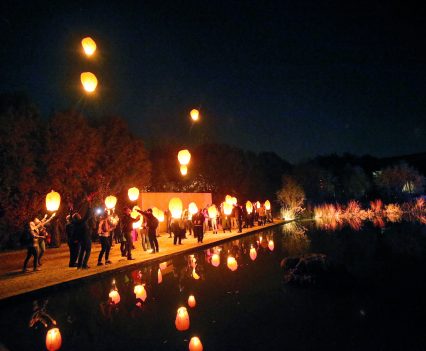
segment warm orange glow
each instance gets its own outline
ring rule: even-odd
[[[87,56],[92,56],[96,50],[97,47],[95,42],[91,37],[87,37],[83,39],[82,39],[81,43],[84,51]]]
[[[117,200],[117,198],[115,196],[111,195],[106,197],[105,202],[106,207],[111,210],[112,209],[116,206]]]
[[[215,205],[213,205],[208,208],[208,212],[209,218],[213,218],[212,219],[217,217],[217,209]]]
[[[253,211],[253,204],[249,201],[247,201],[246,204],[246,209],[248,214],[251,214]]]
[[[135,187],[133,187],[128,190],[128,196],[131,202],[132,201],[136,201],[138,199],[139,195],[139,189]]]
[[[51,192],[46,195],[46,200],[45,198],[47,211],[52,212],[56,212],[59,208],[61,200],[61,198],[60,194],[52,190]]]
[[[188,169],[186,165],[181,165],[180,168],[181,175],[183,176],[187,175],[188,171]]]
[[[232,197],[232,201],[231,199],[232,203],[231,201],[232,205],[236,205],[237,203],[237,198],[236,197]]]
[[[196,204],[193,202],[191,202],[188,206],[188,212],[192,215],[196,214],[198,212],[198,208]]]
[[[217,253],[213,254],[211,258],[211,262],[214,267],[218,267],[220,264],[220,257]]]
[[[189,343],[189,351],[203,351],[203,346],[199,338],[197,337],[192,337]]]
[[[184,150],[180,150],[178,154],[178,160],[181,165],[188,165],[190,161],[191,157],[189,150],[185,149]]]
[[[179,331],[184,331],[189,329],[190,323],[189,315],[186,308],[185,307],[182,307],[178,308],[176,317],[175,322],[176,329]]]
[[[194,296],[195,295],[190,295],[188,299],[188,306],[192,308],[194,308],[196,305],[196,300]]]
[[[47,350],[52,351],[56,351],[60,349],[62,343],[62,339],[61,334],[58,328],[54,327],[56,328],[53,328],[49,329],[46,335],[46,346]]]
[[[165,218],[164,212],[160,210],[159,211],[157,220],[158,218],[159,222],[164,222]]]
[[[190,115],[193,121],[197,121],[199,118],[199,111],[196,109],[194,109],[190,111]]]
[[[159,266],[161,270],[163,270],[167,268],[167,262],[161,262]]]
[[[257,252],[255,248],[253,247],[251,247],[250,252],[250,258],[252,261],[256,260],[257,256]]]
[[[157,273],[158,283],[159,284],[161,284],[163,279],[162,277],[162,273],[160,268],[159,268]]]
[[[136,296],[136,299],[139,299],[143,301],[144,302],[146,300],[147,296],[146,289],[145,291],[144,285],[140,284],[134,287],[134,292]]]
[[[226,202],[224,203],[223,204],[223,210],[225,215],[231,215],[233,207],[232,204],[230,204]]]
[[[120,302],[120,296],[117,290],[111,290],[109,294],[109,299],[110,297],[111,303],[112,303],[116,305]]]
[[[233,201],[231,200],[233,199],[230,195],[226,195],[225,199],[225,203],[230,204],[232,205]]]
[[[271,211],[271,204],[269,200],[266,200],[264,206],[265,204],[265,209],[269,211],[270,209]]]
[[[256,207],[259,208],[261,207],[261,205],[259,201],[256,202]]]
[[[235,258],[231,256],[228,256],[227,261],[227,265],[230,270],[233,271],[237,270],[238,266],[237,262]]]
[[[268,245],[268,249],[269,247],[270,251],[273,251],[274,249],[274,242],[273,240],[269,240]]]
[[[86,92],[91,93],[95,91],[98,84],[98,82],[97,78],[93,73],[89,72],[84,72],[82,73],[81,74],[81,82]]]
[[[194,266],[192,273],[193,278],[196,280],[200,279],[200,277],[197,273],[195,269],[195,268]]]
[[[182,202],[180,198],[174,197],[176,198],[172,198],[169,202],[169,209],[173,218],[177,219],[181,218],[183,207],[183,206]]]

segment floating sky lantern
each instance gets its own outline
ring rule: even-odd
[[[145,301],[147,297],[147,293],[145,289],[143,284],[139,284],[134,287],[134,292],[136,296],[136,299],[139,299],[143,301],[143,302]]]
[[[190,295],[188,298],[188,306],[192,308],[194,308],[196,305],[196,300],[194,296],[195,295]]]
[[[45,199],[47,211],[52,212],[56,212],[59,208],[61,200],[61,198],[60,194],[52,190],[52,191],[47,194]]]
[[[185,149],[184,150],[180,150],[178,154],[178,160],[181,165],[188,165],[190,161],[191,157],[189,150]]]
[[[117,305],[120,301],[120,296],[117,290],[111,290],[109,294],[109,297],[112,304]]]
[[[203,351],[203,346],[199,338],[197,337],[193,337],[190,339],[189,346],[189,351]]]
[[[61,334],[59,330],[60,329],[56,327],[54,328],[49,329],[46,335],[46,347],[48,351],[55,351],[59,350],[62,344],[62,339]]]
[[[86,92],[91,93],[95,91],[98,84],[98,82],[97,78],[94,73],[88,72],[82,72],[80,78],[81,78],[81,82]]]
[[[190,111],[190,115],[193,121],[197,121],[199,118],[199,110],[195,109],[193,109]]]
[[[220,264],[220,256],[216,253],[214,254],[213,254],[211,259],[211,263],[214,267],[218,267]]]
[[[237,262],[235,258],[231,256],[228,256],[227,261],[227,265],[230,270],[233,271],[237,270],[238,266]]]
[[[196,204],[193,202],[191,202],[188,206],[188,210],[191,215],[193,215],[197,213],[198,212],[198,208]]]
[[[233,207],[232,204],[226,202],[224,203],[223,204],[223,208],[224,214],[228,216],[229,215],[231,215]]]
[[[96,50],[97,47],[95,41],[90,37],[84,37],[86,38],[82,39],[81,43],[84,51],[87,56],[92,56]]]
[[[111,209],[115,208],[115,207],[117,203],[117,198],[115,196],[111,195],[105,198],[105,204],[107,208],[108,209],[112,210]]]
[[[189,315],[186,308],[185,307],[182,307],[178,308],[176,317],[175,322],[176,329],[179,331],[184,331],[189,329],[190,323]]]
[[[133,187],[128,190],[128,196],[131,202],[132,201],[136,201],[138,199],[139,195],[139,189],[137,187]]]
[[[183,176],[187,175],[188,171],[188,167],[185,165],[181,165],[180,168],[181,175]]]
[[[265,205],[265,209],[269,211],[270,209],[271,211],[271,204],[269,200],[266,200],[264,204]]]
[[[181,218],[183,206],[182,202],[180,198],[174,197],[169,202],[169,209],[173,218],[177,219]]]
[[[246,204],[246,209],[248,214],[251,214],[253,211],[253,204],[249,201],[247,201]]]
[[[213,219],[217,217],[217,209],[215,205],[213,205],[208,208],[208,212],[209,218]]]
[[[161,270],[159,267],[157,274],[157,279],[158,277],[157,281],[158,279],[158,284],[161,284],[163,279]]]
[[[268,245],[269,250],[272,251],[274,250],[274,242],[273,240],[269,240]]]
[[[255,261],[257,257],[257,252],[255,248],[253,247],[251,247],[249,255],[250,255],[250,259],[253,261]]]

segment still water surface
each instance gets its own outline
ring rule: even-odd
[[[61,350],[188,350],[189,339],[196,335],[201,339],[205,350],[402,350],[422,350],[426,348],[425,320],[426,304],[426,276],[425,272],[426,250],[426,226],[418,223],[404,222],[389,225],[383,229],[367,225],[358,232],[347,226],[334,231],[320,229],[311,224],[287,224],[204,250],[195,251],[192,255],[179,255],[168,261],[166,267],[162,266],[162,283],[158,283],[159,262],[142,266],[137,270],[130,270],[104,276],[95,280],[70,286],[48,293],[2,305],[0,320],[0,342],[10,350],[42,350],[45,346],[46,329],[39,324],[32,328],[28,327],[34,301],[47,301],[46,311],[56,320],[63,339]],[[323,253],[339,269],[339,273],[330,272],[326,280],[315,284],[285,284],[280,263],[283,258],[306,253]],[[175,326],[176,311],[181,306],[187,307],[190,318],[190,329],[180,333]],[[142,304],[135,299],[134,285],[144,283],[148,298]],[[114,281],[121,300],[117,305],[110,304],[108,296]],[[239,268],[232,272],[227,266],[227,255],[235,256]],[[220,265],[216,268],[210,263],[213,252],[220,254]],[[187,301],[190,294],[196,297],[196,308],[189,308]],[[253,261],[249,254],[251,246],[256,248],[258,257]],[[274,241],[273,252],[268,246],[269,239]]]

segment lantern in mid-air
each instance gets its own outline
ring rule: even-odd
[[[86,92],[91,93],[95,91],[98,84],[98,82],[97,78],[94,73],[88,72],[82,72],[80,78],[81,78],[81,82]]]
[[[190,295],[188,299],[188,306],[192,308],[194,308],[196,305],[196,300],[194,296],[195,295]]]
[[[184,150],[180,150],[178,154],[178,160],[181,165],[188,165],[190,161],[191,157],[189,150],[185,149]]]
[[[136,299],[141,299],[139,300],[145,301],[147,297],[147,295],[146,291],[144,287],[145,286],[141,284],[134,286],[134,292],[136,296]]]
[[[235,258],[231,256],[228,256],[227,261],[227,265],[230,270],[233,271],[237,270],[238,266],[237,262]]]
[[[211,259],[211,263],[214,267],[218,267],[220,264],[220,256],[216,253],[214,254],[213,254]]]
[[[273,240],[269,240],[268,245],[269,250],[272,251],[274,250],[274,242]]]
[[[256,202],[256,207],[259,208],[261,207],[261,205],[259,201]]]
[[[117,290],[111,290],[109,294],[109,297],[112,304],[117,305],[120,301],[120,296]]]
[[[225,202],[232,205],[232,197],[230,195],[226,195],[225,200]]]
[[[169,202],[169,209],[173,218],[177,219],[181,218],[183,206],[182,202],[180,198],[174,197],[176,198],[172,198]]]
[[[251,247],[249,255],[250,255],[250,259],[253,261],[256,260],[257,256],[257,252],[255,248],[253,247]]]
[[[157,218],[159,222],[164,222],[165,218],[164,212],[160,210],[159,209],[158,217],[159,218]]]
[[[188,171],[188,167],[185,165],[181,165],[180,168],[181,175],[183,176],[187,175]]]
[[[190,323],[189,315],[186,308],[185,307],[182,307],[178,308],[176,317],[175,322],[176,329],[179,331],[184,331],[189,329]]]
[[[217,209],[215,205],[213,205],[208,208],[208,214],[211,219],[212,219],[216,218],[217,214]]]
[[[199,338],[197,337],[193,337],[190,339],[189,346],[189,351],[203,351],[203,346]]]
[[[191,202],[188,206],[188,210],[191,215],[193,215],[197,213],[198,212],[198,208],[196,204],[193,202]]]
[[[251,214],[253,211],[253,204],[249,201],[247,201],[246,204],[246,209],[248,214]]]
[[[61,334],[59,330],[60,329],[56,327],[54,328],[49,329],[46,335],[46,346],[47,350],[52,351],[56,351],[60,349],[62,343],[62,339]]]
[[[139,195],[139,189],[137,187],[133,187],[128,190],[128,196],[131,202],[132,201],[136,201],[138,199]]]
[[[46,205],[47,211],[52,212],[56,212],[59,208],[61,200],[61,198],[60,194],[52,190],[52,191],[47,194],[46,197],[45,202],[46,200]]]
[[[115,196],[111,195],[105,198],[105,204],[107,208],[111,210],[112,209],[116,206],[117,202],[117,198]]]
[[[195,109],[193,109],[190,111],[190,115],[193,121],[197,121],[199,118],[199,110]]]
[[[224,203],[223,204],[223,208],[224,214],[228,216],[229,215],[231,215],[233,207],[232,204],[226,202]]]
[[[97,47],[95,41],[90,37],[85,37],[81,42],[83,49],[86,55],[90,57],[91,56],[92,56],[94,52],[95,52]]]
[[[265,205],[265,209],[269,211],[270,209],[271,211],[271,204],[269,200],[266,200],[264,204]]]

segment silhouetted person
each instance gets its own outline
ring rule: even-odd
[[[122,240],[125,239],[124,250],[122,250],[122,256],[127,256],[128,261],[129,260],[135,260],[132,257],[131,251],[133,247],[132,234],[133,227],[133,223],[135,223],[139,221],[140,220],[140,216],[134,219],[131,216],[131,210],[128,206],[124,210],[124,214],[122,218],[121,219],[121,228],[123,237]]]
[[[80,250],[77,265],[77,269],[81,268],[86,269],[91,268],[87,265],[91,252],[91,246],[92,244],[90,223],[92,219],[91,196],[87,196],[88,206],[83,218],[79,213],[75,213],[72,218],[73,222],[74,235],[78,239],[79,245]]]
[[[153,250],[152,253],[159,252],[159,246],[158,241],[156,235],[156,230],[158,226],[158,219],[153,215],[152,210],[153,209],[148,209],[147,211],[143,211],[137,210],[136,211],[142,214],[147,221],[148,235],[149,241],[151,246]]]

